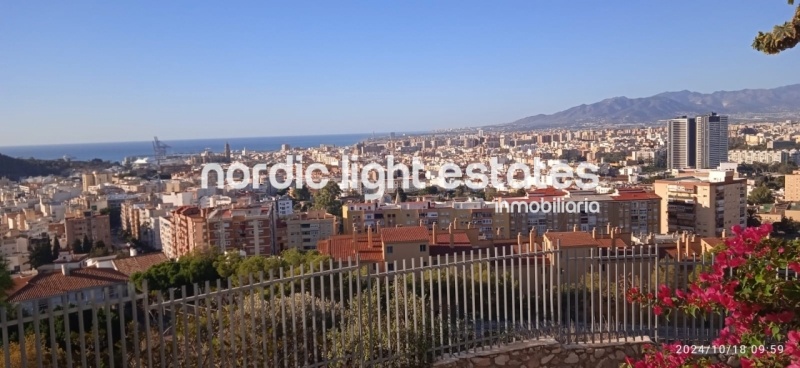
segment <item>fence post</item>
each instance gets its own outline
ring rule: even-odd
[[[556,248],[556,261],[557,267],[556,272],[557,282],[557,309],[558,307],[557,316],[557,331],[559,338],[563,338],[563,334],[562,327],[563,329],[562,312],[562,293],[561,266],[561,252],[562,252],[560,239],[557,239]],[[551,302],[552,305],[552,299]]]
[[[658,244],[656,243],[654,248],[655,250],[655,255],[651,254],[651,258],[653,261],[654,267],[653,267],[655,275],[654,277],[655,289],[654,291],[655,299],[658,300],[659,279],[660,267],[660,261],[658,249]],[[659,341],[659,320],[658,316],[655,316],[654,321],[654,329],[653,334],[655,342]],[[648,307],[648,312],[649,316],[653,316],[653,309]]]

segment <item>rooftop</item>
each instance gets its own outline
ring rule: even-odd
[[[83,289],[94,288],[125,283],[129,280],[127,276],[115,270],[98,268],[82,268],[72,270],[66,275],[60,272],[41,273],[33,277],[23,281],[27,281],[25,284],[10,295],[7,300],[10,302],[15,303],[38,299],[54,297],[71,292],[75,292]]]

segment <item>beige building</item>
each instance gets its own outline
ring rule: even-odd
[[[317,248],[318,241],[328,238],[336,234],[336,217],[323,211],[310,211],[306,213],[291,214],[285,219],[286,225],[286,235],[285,246],[288,248],[294,248],[304,250],[313,250]]]
[[[655,193],[661,197],[661,233],[669,233],[686,231],[705,237],[714,237],[736,225],[746,226],[746,179],[734,179],[734,172],[712,171],[683,174],[675,178],[659,180],[654,183]]]
[[[792,202],[800,201],[800,171],[796,171],[792,174],[785,175],[785,201]]]
[[[106,246],[111,247],[112,245],[109,216],[107,215],[94,215],[88,211],[81,217],[76,217],[66,218],[64,221],[66,240],[67,244],[61,246],[72,246],[76,240],[83,241],[84,237],[88,237],[93,244],[101,240]]]
[[[345,234],[362,233],[369,227],[427,226],[430,230],[435,222],[439,229],[447,229],[452,223],[455,229],[476,228],[481,239],[512,239],[519,233],[525,234],[534,229],[540,233],[547,231],[571,231],[576,224],[580,231],[591,231],[596,228],[602,234],[609,223],[625,232],[643,234],[659,232],[661,199],[655,193],[639,188],[625,188],[611,194],[599,194],[593,191],[546,189],[530,191],[525,197],[499,198],[492,202],[481,201],[445,202],[422,201],[391,204],[363,203],[351,203],[343,206],[343,230]],[[597,202],[597,211],[531,211],[532,206],[538,206],[543,202],[567,206],[566,202],[583,203]]]
[[[82,179],[83,191],[88,192],[90,187],[96,186],[101,184],[110,183],[112,182],[112,175],[109,173],[95,172],[90,173],[86,173],[82,174]]]

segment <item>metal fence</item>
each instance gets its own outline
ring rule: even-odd
[[[713,259],[697,256],[679,261],[660,257],[657,245],[609,249],[561,247],[550,250],[513,251],[501,248],[388,263],[334,262],[281,270],[163,291],[130,285],[83,291],[84,302],[70,303],[67,299],[39,302],[0,311],[4,367],[337,367],[368,366],[403,367],[426,366],[440,358],[528,339],[551,338],[570,344],[649,339],[707,343],[718,334],[723,317],[673,315],[669,320],[653,315],[651,308],[624,300],[630,287],[657,294],[657,285],[666,283],[672,287],[684,287]]]

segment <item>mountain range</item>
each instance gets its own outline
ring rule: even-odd
[[[681,115],[694,115],[715,112],[728,115],[745,117],[761,114],[785,114],[800,113],[800,83],[771,89],[747,89],[736,91],[719,91],[707,94],[689,91],[665,92],[650,97],[638,98],[617,97],[606,99],[596,103],[577,106],[550,115],[542,114],[526,117],[513,122],[496,126],[500,128],[523,129],[553,126],[613,123],[627,124],[638,123],[652,123]]]

